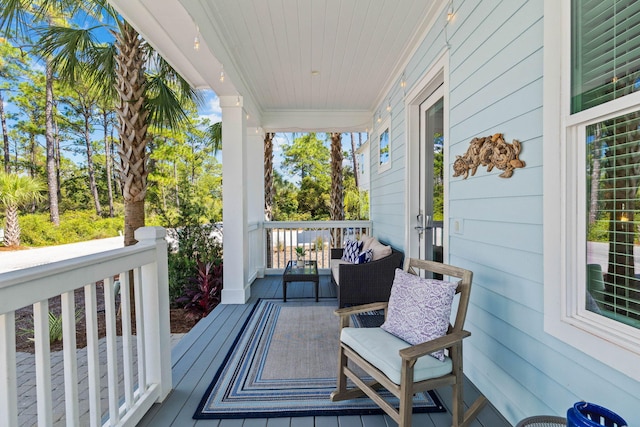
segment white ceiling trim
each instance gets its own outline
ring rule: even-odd
[[[306,111],[298,110],[290,110],[288,111],[281,111],[265,112],[262,117],[263,121],[262,127],[267,132],[337,132],[341,133],[346,132],[363,132],[370,131],[372,127],[372,114],[368,111],[326,111],[310,110]]]

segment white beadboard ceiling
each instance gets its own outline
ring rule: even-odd
[[[447,2],[442,0],[109,0],[125,18],[186,78],[196,87],[210,87],[220,96],[241,96],[244,107],[257,125],[274,130],[323,130],[329,120],[337,130],[364,130],[385,91],[399,78],[408,57],[420,41],[429,25]],[[193,49],[194,39],[198,31],[201,44],[199,51]],[[219,74],[224,68],[225,82],[219,82]]]

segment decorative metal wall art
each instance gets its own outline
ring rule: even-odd
[[[505,142],[502,132],[493,135],[485,137],[477,137],[472,140],[466,153],[461,156],[456,156],[453,166],[454,173],[453,177],[463,176],[465,180],[471,171],[471,176],[475,175],[477,168],[481,165],[486,167],[489,173],[494,167],[504,171],[499,177],[508,178],[512,176],[514,169],[525,167],[525,162],[519,159],[519,155],[521,151],[521,144],[517,139],[510,143]]]

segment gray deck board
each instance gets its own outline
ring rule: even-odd
[[[163,403],[154,405],[139,424],[140,426],[209,427],[389,427],[397,425],[386,415],[297,417],[289,418],[265,418],[221,420],[194,420],[192,417],[204,393],[234,342],[242,326],[250,314],[253,305],[259,298],[282,298],[282,287],[281,276],[268,276],[255,281],[251,289],[251,297],[247,305],[220,305],[208,316],[200,321],[179,343],[172,352],[173,377],[173,391]],[[509,423],[489,404],[474,422],[472,427],[511,427]],[[434,413],[432,414],[415,414],[413,424],[417,427],[432,427],[449,426],[451,422],[450,413]],[[312,282],[293,282],[288,288],[287,299],[314,298],[314,291]],[[327,275],[320,275],[320,298],[336,298],[336,292]],[[472,402],[479,394],[478,390],[467,380],[465,386],[465,402]],[[445,388],[437,392],[446,408],[449,409],[451,404],[451,388]]]

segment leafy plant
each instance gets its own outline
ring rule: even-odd
[[[191,319],[198,320],[207,316],[220,301],[220,294],[222,287],[222,264],[216,265],[211,262],[205,262],[197,260],[197,274],[196,278],[192,280],[192,286],[185,289],[185,293],[182,297],[178,298],[177,302],[186,303],[184,307],[187,312],[187,317]]]
[[[213,224],[198,224],[181,227],[176,230],[176,238],[177,242],[174,249],[170,249],[168,253],[168,262],[170,303],[174,308],[183,307],[185,302],[183,297],[193,288],[198,279],[199,263],[210,263],[214,265],[222,265],[222,258],[221,231]]]
[[[183,296],[185,289],[190,286],[191,280],[193,277],[193,273],[196,269],[196,261],[185,255],[179,252],[168,251],[168,267],[169,289],[169,300],[172,308],[181,308],[183,304],[178,303],[178,299]]]
[[[301,246],[297,246],[295,249],[296,253],[298,257],[304,257],[305,253],[306,255],[306,250],[305,248]]]
[[[63,337],[63,326],[62,315],[56,315],[51,311],[47,314],[49,314],[49,337],[50,343],[54,343],[58,341],[62,341]],[[32,336],[28,340],[34,341],[35,330],[32,328],[21,329],[23,334]],[[75,320],[79,321],[82,315],[82,310],[78,309],[75,314]]]

